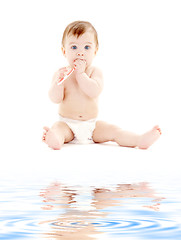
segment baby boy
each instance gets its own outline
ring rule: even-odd
[[[72,142],[85,143],[93,142],[98,143],[102,143],[110,141],[115,142],[120,146],[133,147],[137,147],[141,149],[146,149],[152,145],[160,136],[161,132],[160,128],[156,126],[149,131],[141,135],[125,131],[117,126],[101,121],[96,121],[98,113],[98,98],[103,88],[103,78],[102,73],[99,68],[92,66],[92,62],[97,53],[99,47],[97,33],[91,23],[82,21],[75,21],[67,26],[64,32],[62,40],[62,51],[69,64],[68,68],[61,68],[54,74],[51,86],[49,92],[50,99],[55,103],[59,104],[59,120],[50,128],[44,126],[43,140],[51,149],[60,150],[64,143]],[[75,70],[62,84],[58,85],[57,81],[63,77],[67,73],[68,69],[71,69],[75,67]]]

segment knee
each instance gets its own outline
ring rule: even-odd
[[[72,131],[66,123],[58,121],[59,122],[55,122],[52,127],[52,129],[60,134],[64,137],[64,141],[66,142],[70,142],[72,139],[73,141],[74,135]]]
[[[113,124],[107,124],[106,129],[107,127],[107,131],[108,131],[114,134],[114,135],[121,131],[120,127],[117,126]]]
[[[115,141],[115,140],[119,134],[119,133],[121,130],[118,126],[104,122],[100,121],[98,122],[97,122],[95,131],[94,132],[93,136],[94,142],[102,142],[111,141]]]
[[[65,123],[63,122],[58,121],[54,123],[52,127],[52,129],[61,128],[59,127],[64,127],[65,125]]]
[[[52,126],[52,128],[55,128],[59,126],[60,124],[60,122],[56,121],[58,122],[55,122]]]
[[[58,132],[62,131],[60,132],[64,135],[66,135],[67,130],[68,128],[67,124],[63,122],[58,121],[54,123],[52,127],[52,131],[53,130],[57,132]]]

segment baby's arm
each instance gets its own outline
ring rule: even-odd
[[[64,76],[64,72],[66,71],[66,68],[62,68],[60,69],[55,73],[53,77],[51,86],[49,92],[49,96],[51,100],[55,103],[59,103],[63,100],[64,96],[64,84],[62,83],[61,85],[57,85],[57,81],[59,77],[60,78]]]
[[[76,79],[82,91],[91,98],[96,98],[101,92],[103,88],[103,78],[101,70],[97,69],[99,68],[94,68],[94,69],[90,77],[85,73],[84,63],[83,62],[79,64],[76,63],[76,68],[77,66],[76,73]]]

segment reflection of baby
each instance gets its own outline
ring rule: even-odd
[[[50,99],[55,103],[59,104],[59,121],[54,124],[52,128],[44,127],[43,141],[52,149],[60,149],[64,143],[67,143],[73,140],[82,143],[94,142],[97,143],[103,143],[109,141],[115,142],[121,146],[132,147],[137,147],[142,149],[146,149],[152,145],[160,136],[161,132],[160,128],[156,125],[154,128],[142,135],[138,135],[130,132],[125,131],[114,125],[101,121],[96,121],[98,113],[98,98],[103,88],[103,79],[101,71],[96,67],[92,67],[92,62],[98,50],[98,42],[97,33],[94,27],[88,22],[77,21],[68,25],[64,32],[62,42],[62,51],[69,63],[69,67],[59,69],[54,75],[49,93]],[[75,67],[75,70],[61,85],[57,85],[57,80],[62,78],[71,68]]]
[[[113,188],[90,188],[91,192],[91,196],[85,198],[84,191],[83,193],[81,187],[69,187],[57,182],[52,184],[42,191],[40,195],[43,199],[44,203],[42,209],[46,210],[54,210],[62,208],[64,210],[58,218],[41,222],[41,224],[49,223],[51,227],[50,231],[44,235],[53,240],[63,239],[67,239],[73,240],[77,239],[81,240],[90,240],[94,238],[89,235],[100,233],[96,227],[96,224],[91,224],[96,222],[96,219],[105,219],[109,213],[109,211],[103,211],[112,206],[120,206],[124,204],[128,199],[145,198],[152,200],[152,204],[143,207],[151,208],[153,210],[158,211],[161,202],[163,198],[157,197],[154,190],[150,188],[147,183],[129,184],[121,184],[117,185]],[[89,189],[86,189],[86,195],[89,191]],[[82,206],[84,203],[86,207]],[[82,203],[82,198],[84,202]],[[86,204],[88,202],[88,207]]]
[[[142,198],[150,198],[155,205],[147,206],[145,207],[154,208],[153,206],[160,205],[160,203],[164,198],[156,196],[155,190],[150,187],[148,183],[141,182],[136,184],[118,184],[114,187],[106,188],[94,188],[90,190],[92,197],[92,201],[90,204],[91,208],[87,208],[87,210],[90,214],[91,210],[97,209],[97,210],[106,208],[112,206],[117,205],[117,203],[121,203],[121,199]],[[82,211],[81,204],[77,202],[80,198],[82,191],[82,189],[78,187],[71,187],[58,183],[60,182],[56,182],[51,184],[39,194],[43,199],[43,203],[48,203],[41,208],[47,210],[58,208],[61,208],[72,209],[75,207],[78,210]]]
[[[152,198],[153,200],[152,199],[153,204],[145,206],[142,207],[145,207],[150,208],[156,211],[159,210],[160,203],[164,198],[156,196],[155,191],[151,188],[150,188],[148,184],[143,182],[144,183],[132,184],[118,184],[116,188],[117,189],[95,188],[93,192],[93,203],[97,210],[98,209],[103,209],[107,207],[116,205],[121,203],[121,199],[125,199],[130,198],[128,199],[135,198]]]

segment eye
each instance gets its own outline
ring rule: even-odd
[[[87,50],[91,49],[90,48],[89,44],[88,46],[87,44],[84,48]]]
[[[70,49],[76,50],[78,48],[76,47],[78,46],[74,45],[70,47],[72,48]]]

